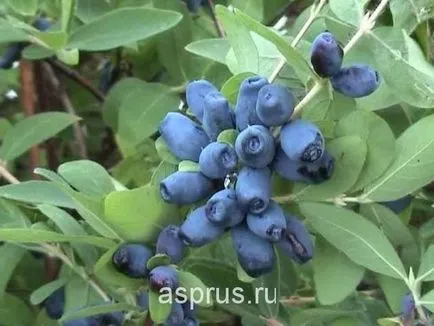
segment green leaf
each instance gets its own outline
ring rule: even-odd
[[[298,183],[294,186],[292,197],[296,200],[317,200],[315,201],[330,199],[340,195],[351,189],[357,180],[359,176],[365,161],[367,149],[366,142],[356,136],[346,136],[332,140],[328,146],[328,150],[335,159],[335,165],[332,177],[326,182],[316,185],[309,185]]]
[[[320,325],[329,322],[341,317],[350,316],[355,313],[351,311],[340,310],[336,308],[335,309],[317,308],[313,308],[309,309],[303,309],[291,315],[290,324],[292,326],[318,325]]]
[[[98,197],[107,195],[111,192],[115,191],[115,189],[110,176],[106,170],[100,165],[98,163],[87,160],[80,160],[78,161],[73,161],[62,164],[58,168],[58,174],[63,178],[77,190],[90,196],[94,196]]]
[[[233,12],[222,6],[218,5],[216,8],[216,14],[220,22],[222,23],[226,33],[227,38],[234,52],[237,61],[238,71],[241,72],[248,72],[257,73],[259,68],[259,56],[257,48],[246,26],[235,16]]]
[[[6,293],[0,299],[0,304],[2,308],[0,311],[0,320],[2,321],[2,325],[7,326],[28,326],[33,324],[35,317],[25,302],[18,298],[10,294]]]
[[[66,284],[66,280],[62,278],[60,278],[45,284],[37,289],[31,293],[30,297],[30,301],[32,305],[37,305],[42,303],[54,292],[65,285]]]
[[[62,0],[61,7],[62,5],[61,18],[61,30],[67,32],[69,29],[70,24],[72,19],[74,15],[75,5],[75,0]]]
[[[367,145],[367,157],[362,171],[356,184],[354,185],[353,190],[361,189],[375,181],[391,164],[395,156],[395,137],[387,122],[374,113],[368,111],[358,110],[349,114],[339,121],[335,129],[335,133],[337,137],[352,135],[357,136],[364,140]]]
[[[145,285],[145,279],[133,279],[118,271],[115,268],[112,261],[112,257],[115,252],[119,247],[115,246],[103,254],[95,265],[93,271],[97,278],[103,282],[109,285],[119,287],[135,290],[141,286]]]
[[[375,201],[388,201],[398,199],[416,190],[425,185],[434,179],[434,166],[433,162],[434,152],[434,114],[420,120],[405,131],[398,139],[396,143],[397,153],[395,160],[392,164],[386,171],[376,182],[369,186],[361,196],[362,199],[369,199]]]
[[[419,281],[430,281],[434,280],[434,245],[430,245],[423,256],[421,260],[421,265],[420,265],[418,273],[417,278]]]
[[[272,272],[258,278],[252,283],[254,290],[258,295],[258,303],[261,313],[267,318],[274,318],[278,317],[280,304],[279,298],[281,297],[280,292],[281,275],[280,262],[280,256],[276,251],[276,260],[275,265]]]
[[[421,304],[432,312],[434,312],[434,290],[431,290],[422,297],[419,302]]]
[[[16,27],[10,22],[2,18],[0,18],[0,43],[16,42],[21,41],[28,41],[29,39],[29,35],[22,30]]]
[[[171,313],[172,305],[169,303],[164,303],[160,302],[159,298],[159,294],[152,291],[150,291],[149,294],[149,308],[150,316],[153,322],[158,324],[163,323],[164,323],[170,314]]]
[[[37,168],[32,172],[35,174],[42,176],[47,179],[47,180],[52,181],[55,183],[69,187],[69,184],[62,178],[56,173],[50,170],[42,168]]]
[[[33,16],[35,15],[37,10],[38,2],[37,0],[7,0],[8,5],[16,12],[22,15],[27,16]]]
[[[77,236],[65,235],[58,233],[50,231],[41,230],[33,229],[9,229],[5,228],[0,230],[0,241],[11,241],[23,243],[33,243],[56,242],[68,242],[75,243],[73,242],[88,244],[96,246],[103,248],[110,248],[114,246],[114,242],[109,239],[104,238],[95,236]]]
[[[15,159],[35,145],[40,143],[52,137],[70,125],[78,121],[78,118],[70,114],[59,112],[49,112],[38,114],[24,119],[19,122],[13,127],[7,133],[0,148],[0,157],[4,160],[9,161]]]
[[[178,13],[169,11],[146,8],[123,8],[108,13],[99,17],[87,24],[75,29],[70,37],[68,47],[82,50],[95,51],[107,50],[148,38],[174,27],[183,17]]]
[[[200,170],[199,164],[197,162],[186,160],[184,160],[180,162],[178,167],[178,171],[183,172],[199,172]]]
[[[78,49],[59,49],[55,54],[58,60],[68,65],[77,65],[79,62],[79,53]]]
[[[127,240],[132,241],[143,241],[148,242],[156,239],[160,230],[175,220],[178,220],[176,210],[176,206],[165,203],[161,198],[158,187],[147,185],[136,189],[125,191],[113,192],[107,196],[104,203],[105,221],[111,224],[116,231]]]
[[[170,175],[176,172],[178,169],[177,165],[175,165],[165,161],[162,161],[159,165],[155,170],[152,176],[151,181],[151,185],[158,187],[160,186],[161,181]]]
[[[230,47],[228,40],[219,38],[220,39],[203,39],[190,43],[184,48],[189,52],[203,57],[220,63],[226,65],[226,57],[229,51]]]
[[[88,235],[82,225],[78,222],[70,215],[65,211],[61,209],[54,206],[44,204],[42,205],[38,205],[38,209],[45,215],[53,221],[56,225],[65,235],[84,236]],[[83,244],[77,243],[72,243],[73,248],[76,250],[79,256],[87,266],[93,265],[96,261],[98,257],[98,252],[95,247]]]
[[[413,0],[405,1],[395,0],[391,0],[390,5],[390,10],[392,14],[394,25],[395,28],[404,29],[410,36],[418,25],[434,16],[434,5],[431,0]]]
[[[62,31],[55,31],[45,32],[35,31],[31,33],[48,47],[53,50],[60,50],[62,49],[66,46],[68,38],[68,34]]]
[[[238,279],[242,282],[247,283],[254,283],[252,282],[256,279],[251,277],[250,277],[242,267],[239,263],[238,260],[236,266],[237,275]]]
[[[28,217],[14,202],[4,199],[0,199],[0,224],[2,227],[13,228],[23,228],[30,227],[31,223]]]
[[[226,81],[222,87],[221,92],[232,105],[236,104],[240,86],[243,81],[248,78],[252,76],[254,76],[254,74],[249,72],[243,72],[245,73],[240,73],[231,77],[231,78]]]
[[[240,19],[250,30],[258,34],[275,45],[279,51],[283,56],[286,60],[287,64],[294,68],[294,69],[297,74],[301,79],[306,80],[310,78],[318,78],[314,72],[307,61],[303,57],[301,53],[300,53],[294,48],[282,37],[274,31],[264,26],[247,15],[240,11],[235,9],[235,13],[236,17]]]
[[[178,95],[167,86],[162,84],[148,83],[137,89],[131,92],[122,102],[119,112],[119,118],[118,133],[121,138],[134,146],[140,143],[157,131],[161,121],[169,111],[177,111],[180,101]]]
[[[386,298],[387,302],[393,313],[398,314],[402,312],[402,299],[407,293],[408,295],[409,290],[404,280],[400,280],[383,275],[377,275],[378,282]]]
[[[359,26],[361,23],[363,18],[365,5],[370,1],[368,0],[330,0],[329,4],[330,8],[335,15],[341,20],[354,26]]]
[[[170,264],[170,257],[165,254],[156,254],[148,260],[147,265],[147,269],[150,270],[158,266],[162,266],[163,265],[165,266]]]
[[[344,254],[324,240],[322,237],[317,237],[315,242],[316,254],[313,260],[313,268],[314,272],[313,276],[315,284],[316,296],[319,302],[323,305],[331,305],[336,304],[342,301],[357,289],[356,288],[364,276],[365,269],[352,261]]]
[[[406,245],[414,243],[414,239],[410,231],[400,218],[399,216],[395,214],[392,210],[380,204],[367,204],[361,205],[359,210],[360,214],[368,218],[372,223],[376,224],[379,229],[384,233],[395,246],[399,246]]]
[[[75,208],[74,201],[59,188],[59,186],[52,182],[46,181],[28,181],[17,184],[13,184],[0,187],[0,197],[34,204],[40,204],[44,203],[67,208]]]
[[[60,320],[63,321],[78,319],[84,318],[89,316],[93,316],[107,313],[124,311],[128,311],[137,312],[141,310],[135,305],[124,303],[112,303],[114,304],[105,303],[100,305],[88,307],[83,308],[74,312],[69,313],[63,316]]]
[[[178,271],[179,278],[179,282],[180,286],[186,289],[187,295],[193,295],[198,289],[203,295],[202,301],[198,302],[198,298],[194,297],[196,301],[195,301],[199,306],[208,307],[213,305],[212,299],[213,298],[209,297],[210,301],[208,299],[206,295],[208,288],[197,276],[190,272],[184,271]]]
[[[239,133],[237,130],[233,129],[223,130],[218,136],[217,139],[218,142],[228,144],[232,146],[235,146],[235,142],[237,137]]]
[[[76,9],[76,15],[83,23],[88,23],[105,14],[109,12],[112,8],[110,2],[100,1],[96,2],[93,0],[77,0]]]
[[[156,140],[155,145],[158,155],[162,160],[172,164],[176,164],[177,166],[180,161],[179,159],[175,157],[175,155],[171,152],[163,138],[161,136]]]
[[[6,288],[10,280],[13,276],[14,271],[17,266],[20,262],[26,252],[26,250],[13,244],[6,243],[0,246],[0,263],[2,267],[2,272],[0,278],[0,298],[5,294]]]
[[[397,278],[406,279],[406,273],[403,265],[395,250],[382,232],[373,224],[359,215],[351,211],[346,209],[325,204],[315,203],[301,203],[300,208],[302,212],[308,219],[313,228],[335,247],[340,250],[356,263],[365,267],[375,272]]]

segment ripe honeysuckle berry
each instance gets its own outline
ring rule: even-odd
[[[183,309],[181,304],[177,302],[173,302],[171,312],[167,320],[165,321],[164,326],[184,326],[184,318],[185,318]]]
[[[63,325],[66,326],[99,326],[103,325],[100,321],[96,316],[92,316],[88,317],[65,321]]]
[[[160,182],[160,194],[163,200],[169,203],[182,205],[191,204],[206,198],[213,192],[213,185],[212,181],[199,172],[182,172],[178,171],[170,175]]]
[[[119,311],[117,312],[113,312],[97,315],[96,318],[99,322],[99,325],[122,326],[124,325],[124,320],[125,318],[123,313]]]
[[[286,230],[283,234],[282,238],[279,244],[284,253],[295,261],[300,264],[306,263],[308,261],[313,257],[314,253],[314,245],[312,240],[304,224],[296,217],[287,215],[286,218]]]
[[[199,121],[202,122],[204,113],[204,102],[205,98],[208,94],[218,92],[218,90],[213,84],[206,80],[194,80],[187,84],[186,91],[186,101],[188,106],[190,110]]]
[[[240,159],[245,165],[255,168],[264,168],[272,162],[275,152],[275,142],[272,134],[266,127],[259,125],[254,125],[246,128],[237,137],[235,145],[235,149]]]
[[[268,206],[271,196],[271,173],[268,168],[258,169],[247,167],[243,167],[239,172],[235,188],[237,199],[242,209],[247,212],[255,214],[258,214],[264,211]]]
[[[246,219],[249,229],[258,236],[268,241],[272,242],[276,242],[281,241],[282,235],[286,228],[286,219],[283,211],[279,204],[271,200],[267,209],[261,213],[257,214],[248,214]]]
[[[178,271],[174,268],[170,266],[157,266],[150,271],[149,276],[149,281],[150,289],[156,293],[160,293],[164,288],[172,290],[170,291],[175,291],[179,286],[179,278]]]
[[[323,32],[316,37],[312,44],[311,57],[311,62],[314,69],[317,74],[322,77],[325,78],[331,77],[337,74],[341,68],[344,54],[344,52],[332,33],[328,32]]]
[[[234,248],[237,254],[238,261],[245,272],[250,276],[254,278],[264,275],[272,271],[275,260],[275,255],[273,247],[270,242],[259,237],[249,230],[246,224],[243,223],[231,229],[231,235]]]
[[[207,95],[204,99],[204,108],[203,119],[202,124],[205,131],[211,140],[212,141],[216,141],[218,136],[222,131],[235,128],[234,117],[234,112],[230,107],[229,103],[225,97],[221,93],[217,92],[212,92]]]
[[[402,315],[404,320],[410,320],[414,318],[415,306],[415,302],[413,296],[410,294],[403,296],[401,303],[401,313]]]
[[[248,78],[243,81],[240,87],[236,105],[235,110],[236,125],[237,129],[241,131],[245,129],[250,125],[261,125],[262,123],[257,114],[256,109],[258,94],[262,87],[268,84],[267,79],[259,76],[254,76]]]
[[[139,306],[141,310],[146,311],[144,310],[149,310],[149,292],[144,290],[143,290],[138,293],[137,292],[136,299],[137,305]]]
[[[180,231],[179,226],[175,225],[169,225],[162,230],[159,235],[156,244],[156,254],[165,254],[169,257],[172,264],[176,264],[180,262],[184,258],[185,246],[179,235]]]
[[[204,148],[200,156],[199,161],[200,171],[206,176],[213,179],[222,179],[228,174],[229,174],[235,170],[237,166],[238,160],[237,154],[234,149],[231,145],[217,142],[213,142]]]
[[[407,195],[403,197],[396,200],[384,202],[381,202],[381,204],[387,207],[392,210],[395,214],[399,214],[411,205],[413,199],[413,195]]]
[[[273,84],[266,85],[260,89],[258,96],[256,111],[258,116],[264,125],[269,126],[280,126],[289,121],[294,111],[294,98],[291,92],[284,86]]]
[[[194,247],[200,247],[209,243],[210,243],[218,238],[224,233],[225,229],[217,224],[213,223],[206,217],[205,205],[194,210],[188,215],[186,219],[182,224],[180,228],[180,236],[186,245]]]
[[[14,43],[16,44],[12,44],[7,47],[5,52],[3,55],[0,59],[0,69],[8,69],[12,68],[14,62],[19,60],[21,57],[21,53],[23,50],[25,46],[23,43]]]
[[[223,227],[233,227],[241,223],[245,219],[245,214],[238,203],[236,195],[235,190],[231,189],[226,189],[218,192],[211,197],[206,204],[205,209],[206,216],[211,222],[219,225]]]
[[[172,153],[178,158],[182,160],[188,160],[198,162],[200,154],[203,148],[207,146],[210,142],[209,138],[201,126],[182,114],[177,112],[169,112],[160,124],[159,130],[163,139]]]
[[[46,310],[47,316],[51,318],[56,320],[61,318],[63,314],[64,310],[65,298],[65,289],[62,285],[62,287],[53,292],[45,301],[44,304]]]
[[[325,140],[319,128],[314,124],[308,121],[300,119],[297,119],[286,124],[282,127],[280,136],[281,146],[286,155],[293,161],[300,161],[308,163],[313,163],[321,158],[325,150]]]
[[[184,323],[183,326],[199,326],[200,324],[198,320],[196,320],[198,319],[192,316],[189,316],[184,319]]]
[[[357,64],[352,66],[343,68],[335,75],[331,78],[331,82],[334,90],[348,97],[354,98],[358,98],[367,96],[371,94],[379,87],[380,83],[380,78],[378,72],[374,70],[370,67],[366,65]]]
[[[115,269],[124,274],[132,278],[143,278],[147,277],[149,271],[146,266],[148,261],[153,255],[152,251],[144,245],[135,243],[130,243],[128,244],[122,244],[114,253],[112,257],[112,261]]]

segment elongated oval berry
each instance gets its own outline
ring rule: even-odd
[[[168,318],[164,324],[164,326],[180,326],[185,324],[183,322],[185,317],[184,314],[183,309],[181,304],[177,302],[173,302],[171,312]]]
[[[180,113],[174,112],[169,112],[160,124],[159,130],[170,151],[177,157],[182,160],[189,160],[198,162],[201,151],[211,142],[202,127],[185,116]]]
[[[117,312],[113,312],[102,314],[96,316],[99,322],[99,325],[124,326],[124,315],[122,312],[118,311]]]
[[[399,199],[392,201],[391,201],[384,202],[380,203],[392,210],[395,214],[399,214],[403,211],[408,207],[409,207],[413,199],[414,198],[410,195],[407,195]]]
[[[274,250],[272,244],[251,232],[245,224],[241,224],[231,229],[231,234],[235,250],[240,264],[244,271],[250,276],[255,278],[268,273],[272,271],[275,259]]]
[[[208,145],[202,152],[199,159],[199,164],[201,172],[206,176],[213,179],[219,179],[223,178],[228,174],[232,172],[236,169],[238,161],[237,154],[231,145],[217,142],[213,142]]]
[[[198,320],[196,320],[198,319],[192,316],[189,316],[184,319],[184,323],[183,326],[199,326],[200,324]]]
[[[182,172],[178,171],[170,175],[160,182],[160,194],[163,200],[167,202],[181,205],[192,204],[209,196],[213,190],[213,185],[210,179],[209,179],[199,172]]]
[[[61,318],[64,312],[65,298],[65,289],[66,288],[62,287],[55,291],[45,300],[44,305],[46,310],[47,316],[51,318],[56,320]]]
[[[184,312],[184,316],[187,317],[191,317],[195,316],[197,307],[195,303],[190,301],[186,301],[185,303],[182,303],[183,310]]]
[[[279,126],[289,121],[294,111],[294,98],[291,92],[284,86],[274,84],[270,84],[261,88],[258,95],[256,110],[258,116],[265,126]]]
[[[279,243],[279,245],[283,251],[287,255],[295,261],[300,264],[306,263],[308,261],[313,257],[314,253],[314,245],[310,236],[304,224],[297,218],[293,216],[287,216],[286,220],[287,224],[286,226],[286,230],[283,235],[282,239]]]
[[[405,321],[411,320],[414,318],[415,306],[415,302],[413,296],[410,294],[403,296],[401,303],[401,312]]]
[[[158,293],[165,288],[174,291],[179,287],[179,280],[178,271],[174,268],[170,266],[157,266],[150,271],[149,276],[149,281],[150,289]]]
[[[215,240],[219,237],[224,233],[224,228],[213,223],[206,217],[205,205],[194,210],[188,215],[186,219],[181,226],[180,231],[180,236],[187,245],[194,247],[200,247],[209,243]]]
[[[245,219],[245,214],[242,210],[237,200],[236,194],[233,189],[226,189],[218,192],[211,197],[208,201],[205,208],[206,216],[211,222],[219,225],[225,227],[233,227],[241,223]]]
[[[52,23],[46,19],[41,17],[39,17],[33,22],[33,26],[40,31],[45,31],[49,29],[52,25]]]
[[[65,321],[63,325],[66,326],[99,326],[102,324],[101,323],[97,316],[92,316],[88,317]]]
[[[149,292],[144,290],[143,290],[138,293],[137,292],[136,299],[137,305],[139,306],[141,310],[146,311],[144,310],[149,310]]]
[[[213,84],[206,80],[196,80],[189,83],[186,88],[186,101],[188,106],[190,110],[201,123],[203,119],[204,109],[204,99],[208,94],[218,92],[218,90]]]
[[[358,98],[367,96],[374,92],[379,86],[380,82],[380,78],[378,72],[374,70],[370,67],[366,65],[362,65],[353,65],[349,67],[342,68],[339,72],[331,78],[331,82],[334,89],[338,92],[348,97],[354,98]]]
[[[271,196],[271,173],[268,168],[256,169],[248,167],[243,167],[238,175],[235,189],[238,201],[240,204],[242,209],[249,213],[258,214],[264,211],[268,206]]]
[[[275,150],[275,141],[270,131],[266,127],[259,125],[253,125],[243,130],[237,137],[235,145],[236,152],[243,163],[248,166],[256,168],[264,168],[273,161]]]
[[[305,120],[299,119],[290,122],[283,126],[280,137],[282,149],[291,160],[312,163],[320,159],[325,151],[325,140],[319,128],[314,124]]]
[[[176,264],[180,262],[184,258],[185,246],[179,235],[180,231],[179,226],[173,225],[169,225],[162,230],[159,235],[156,244],[156,253],[166,254],[169,257],[172,264]]]
[[[272,169],[278,173],[282,178],[296,182],[300,182],[310,184],[317,184],[329,180],[332,175],[334,168],[334,159],[326,150],[321,159],[313,163],[307,163],[298,161],[294,161],[289,158],[280,146],[277,146],[275,158],[272,165]]]
[[[147,277],[149,271],[146,266],[148,261],[153,255],[152,251],[144,245],[135,243],[130,243],[128,244],[122,244],[115,252],[112,257],[112,261],[115,268],[120,272],[132,278],[143,278]]]
[[[221,93],[217,92],[212,92],[207,95],[204,100],[203,127],[209,137],[212,141],[216,141],[219,134],[224,130],[231,129],[235,128],[233,117],[234,112],[230,107],[229,103],[225,97]]]
[[[338,43],[333,34],[329,32],[323,32],[316,37],[312,44],[311,57],[311,62],[314,69],[317,74],[322,77],[325,78],[331,77],[337,74],[341,68],[344,54],[344,51]]]
[[[12,68],[14,62],[19,60],[21,57],[21,53],[23,50],[25,46],[23,43],[16,43],[9,45],[6,49],[5,53],[3,55],[0,59],[0,69],[8,69]]]
[[[192,13],[196,13],[199,9],[201,5],[203,2],[203,0],[182,0],[186,3],[188,10],[192,12]]]
[[[235,112],[236,122],[237,129],[241,131],[251,125],[261,125],[262,123],[257,114],[256,109],[258,94],[262,87],[268,84],[267,79],[259,76],[254,76],[246,79],[241,84],[237,100]]]
[[[279,204],[271,200],[267,209],[263,212],[259,214],[247,214],[247,224],[250,230],[258,236],[268,241],[272,242],[276,242],[281,241],[282,235],[286,228],[286,219],[283,211]]]

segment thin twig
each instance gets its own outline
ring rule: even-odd
[[[69,97],[65,91],[61,86],[59,81],[51,66],[46,63],[42,64],[45,73],[46,73],[47,77],[55,91],[57,92],[59,99],[67,112],[73,115],[76,115],[76,113],[71,101],[70,101]],[[73,125],[74,135],[76,142],[78,150],[78,155],[82,158],[87,158],[87,150],[85,141],[85,137],[81,128],[78,122],[75,122]]]
[[[47,61],[54,67],[62,73],[75,81],[80,84],[90,92],[98,101],[103,102],[104,102],[105,98],[105,95],[96,87],[88,80],[79,73],[60,62],[54,59],[47,59]]]
[[[223,28],[221,24],[216,15],[215,9],[214,2],[213,0],[208,0],[209,7],[210,9],[211,17],[214,23],[217,33],[220,38],[224,38],[225,37],[225,33]]]
[[[3,162],[1,162],[0,165],[0,176],[2,177],[10,183],[13,184],[17,184],[21,182],[12,174],[8,170]]]

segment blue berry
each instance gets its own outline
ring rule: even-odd
[[[295,217],[291,216],[287,216],[286,220],[287,224],[286,226],[286,230],[283,235],[282,239],[279,244],[284,253],[295,261],[300,264],[306,263],[308,261],[313,257],[314,253],[314,245],[310,236],[304,224],[299,220]]]
[[[44,305],[46,310],[47,316],[48,316],[53,319],[60,319],[62,316],[64,311],[65,297],[65,290],[63,286],[55,291],[45,300]]]
[[[413,199],[414,198],[410,195],[408,195],[406,196],[401,198],[393,201],[384,202],[380,203],[392,210],[395,214],[399,214],[403,211],[408,207],[409,207]]]
[[[141,310],[145,311],[149,309],[149,292],[147,291],[141,290],[136,296],[136,300],[137,304],[141,309]]]
[[[212,193],[213,189],[212,181],[199,172],[181,172],[179,171],[172,174],[160,182],[160,194],[165,202],[182,205],[188,204],[192,204],[207,197]]]
[[[369,95],[375,91],[379,86],[380,82],[380,78],[378,73],[370,67],[366,65],[355,65],[343,68],[335,75],[331,78],[331,82],[334,89],[338,92],[348,97],[355,98],[364,97]]]
[[[274,249],[270,242],[259,237],[249,230],[245,224],[241,224],[231,229],[231,234],[233,243],[239,262],[244,271],[250,276],[255,278],[270,272],[272,271],[275,259]]]
[[[109,312],[111,313],[100,314],[102,315],[97,315],[95,318],[99,321],[99,325],[121,326],[124,324],[124,314],[121,312]]]
[[[6,48],[6,52],[4,53],[3,57],[0,58],[0,69],[8,69],[12,68],[14,62],[17,61],[21,58],[21,53],[24,48],[24,44],[22,43],[15,43],[10,45]]]
[[[83,318],[80,319],[72,320],[64,322],[64,326],[101,326],[100,320],[96,317],[95,316],[92,316]]]
[[[244,164],[256,168],[264,168],[273,161],[275,150],[275,141],[270,131],[266,127],[259,125],[254,125],[248,127],[241,132],[236,139],[235,148],[239,157]]]
[[[294,110],[294,98],[291,92],[284,86],[274,84],[270,84],[261,88],[258,95],[256,110],[258,116],[264,125],[269,126],[280,126],[290,120]]]
[[[183,326],[199,326],[200,324],[200,323],[197,319],[197,318],[190,316],[188,318],[187,316],[184,320]]]
[[[194,317],[194,316],[196,312],[196,308],[197,308],[196,304],[193,303],[189,301],[186,302],[182,304],[185,318],[186,317]]]
[[[112,63],[108,60],[104,63],[103,67],[102,72],[100,79],[99,89],[105,94],[108,93],[108,92],[113,85],[117,77],[118,73],[118,69],[115,67],[113,67]]]
[[[404,320],[409,320],[413,319],[415,308],[415,302],[413,296],[410,294],[403,296],[401,303],[401,312],[403,316]]]
[[[257,114],[256,109],[258,94],[262,87],[268,84],[268,81],[264,78],[259,76],[255,76],[245,79],[241,84],[236,105],[235,113],[237,129],[241,131],[251,125],[257,125],[262,123]]]
[[[238,175],[235,189],[238,201],[243,209],[248,212],[255,214],[258,214],[264,211],[268,206],[271,196],[271,173],[268,168],[256,169],[248,167],[243,167]]]
[[[179,280],[178,271],[174,268],[170,266],[158,266],[150,271],[149,275],[149,279],[150,289],[158,293],[164,288],[169,288],[174,292],[179,286]]]
[[[217,142],[213,142],[208,145],[202,152],[199,158],[199,164],[201,172],[206,176],[213,179],[219,179],[224,178],[228,174],[235,170],[238,162],[237,154],[233,148],[233,147],[228,144],[221,143]]]
[[[45,31],[49,29],[52,25],[52,23],[46,19],[44,18],[39,17],[33,22],[33,26],[40,31]]]
[[[316,73],[320,76],[324,78],[332,77],[338,73],[342,65],[343,58],[344,54],[343,50],[336,40],[333,34],[329,32],[323,32],[316,37],[312,44],[311,58],[311,62]]]
[[[220,225],[224,227],[232,227],[239,224],[243,221],[245,217],[245,213],[241,209],[237,200],[236,194],[233,189],[226,189],[218,192],[211,197],[207,202],[205,210],[207,218],[212,222],[216,224]]]
[[[182,160],[189,160],[198,162],[201,151],[209,144],[209,139],[202,127],[185,116],[180,113],[174,112],[169,112],[160,124],[159,130],[170,151],[177,157]]]
[[[164,326],[182,326],[183,324],[184,316],[184,312],[181,304],[173,301],[172,305],[172,309],[170,314],[168,318],[164,324]]]
[[[180,262],[184,258],[185,246],[179,235],[180,230],[179,226],[169,225],[161,231],[158,237],[156,244],[156,253],[166,254],[169,257],[172,264],[176,264]]]
[[[122,244],[116,251],[113,255],[112,260],[115,268],[120,272],[132,278],[143,278],[147,277],[149,271],[146,266],[148,261],[153,255],[152,251],[144,245],[140,244]]]
[[[218,92],[218,90],[213,84],[206,80],[197,80],[189,83],[186,88],[186,101],[188,106],[190,110],[200,122],[202,122],[204,113],[205,98],[208,94]]]
[[[186,3],[188,10],[192,12],[192,13],[196,13],[199,9],[202,4],[206,2],[203,0],[182,0]]]
[[[194,210],[188,215],[186,219],[181,226],[180,232],[180,236],[187,245],[194,247],[200,247],[209,243],[215,240],[219,237],[224,233],[224,228],[213,223],[206,217],[205,205]]]
[[[292,121],[283,126],[280,137],[282,149],[291,160],[312,163],[320,159],[325,151],[325,140],[319,128],[313,123],[300,119]]]
[[[268,208],[263,212],[259,214],[247,214],[247,224],[250,230],[258,236],[268,241],[272,242],[276,242],[281,241],[282,235],[286,228],[286,219],[283,211],[279,204],[273,201],[270,201]]]
[[[206,132],[211,140],[212,141],[216,141],[219,134],[224,130],[230,129],[234,129],[235,127],[233,119],[234,112],[231,108],[227,100],[221,93],[217,92],[212,92],[207,95],[204,99],[203,127]]]

